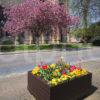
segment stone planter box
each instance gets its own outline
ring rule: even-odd
[[[65,81],[65,82],[60,84],[56,86],[49,86],[45,81],[41,80],[36,77],[32,75],[31,71],[29,71],[28,74],[28,89],[31,94],[37,99],[35,100],[77,100],[87,95],[91,87],[92,81],[92,75],[93,74],[89,73],[86,75],[82,76],[78,78],[76,78],[70,81]]]

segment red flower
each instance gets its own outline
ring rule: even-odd
[[[38,66],[39,67],[41,67],[40,63]]]
[[[43,68],[41,69],[45,70],[49,67],[46,65],[45,65],[41,67]]]
[[[70,72],[73,72],[75,70],[70,69]]]
[[[81,70],[81,67],[77,67],[78,70]]]
[[[71,66],[71,68],[76,69],[76,66]]]
[[[73,72],[76,68],[76,66],[71,66],[70,71],[71,72]]]

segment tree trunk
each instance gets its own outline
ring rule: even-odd
[[[83,0],[83,26],[86,34],[87,31],[88,25],[88,13],[90,0]]]

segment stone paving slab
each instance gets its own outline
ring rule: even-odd
[[[35,100],[29,93],[27,90],[27,74],[23,74],[23,75],[12,76],[8,78],[2,79],[0,79],[0,100]]]
[[[37,100],[31,95],[30,94],[27,90],[27,74],[25,73],[23,74],[10,76],[10,77],[0,79],[0,100]],[[97,87],[98,88],[93,94],[83,100],[100,100],[100,61],[90,61],[92,62],[82,63],[82,64],[84,67],[85,68],[92,72],[93,74],[93,85]]]

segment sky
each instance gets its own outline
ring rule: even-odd
[[[89,8],[90,9],[88,14],[89,15],[89,18],[88,18],[90,23],[94,23],[94,22],[97,22],[100,21],[100,0],[90,0],[92,2],[90,3],[90,7]],[[81,1],[81,0],[69,0],[70,3],[69,3],[69,6],[70,6],[70,12],[72,15],[75,15],[78,16],[78,9],[77,8],[80,6],[80,8],[82,8],[79,3],[79,6],[77,6],[76,8],[74,8],[73,4],[75,4],[77,1]],[[95,6],[94,6],[95,5]],[[76,10],[75,10],[76,9]]]

